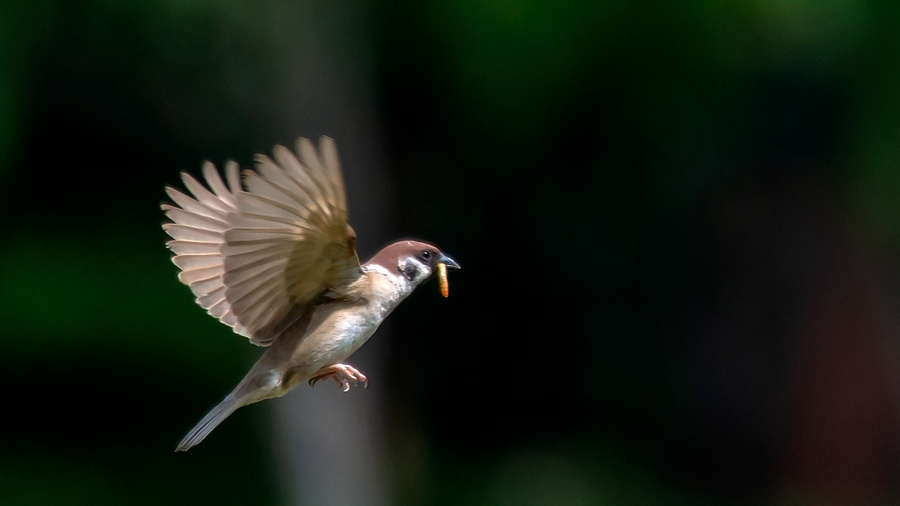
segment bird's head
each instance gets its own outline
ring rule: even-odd
[[[454,260],[440,251],[436,246],[424,242],[409,240],[404,240],[390,244],[377,253],[368,263],[381,266],[391,274],[402,278],[414,288],[436,273],[439,275],[442,293],[447,296],[446,269],[460,269],[460,267]]]

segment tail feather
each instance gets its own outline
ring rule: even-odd
[[[221,422],[239,408],[245,404],[246,396],[236,396],[231,394],[208,413],[204,417],[180,442],[175,451],[185,451],[198,444],[204,440],[212,430],[216,428]]]

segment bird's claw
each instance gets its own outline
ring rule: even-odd
[[[353,367],[345,364],[336,364],[331,366],[324,368],[314,377],[309,380],[310,386],[314,386],[318,381],[328,378],[333,379],[343,392],[349,392],[351,385],[351,381],[355,387],[362,383],[364,388],[368,388],[368,380],[366,376]]]

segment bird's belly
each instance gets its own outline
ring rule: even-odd
[[[356,310],[336,311],[321,318],[314,318],[306,334],[297,345],[291,357],[289,371],[294,382],[309,379],[322,368],[344,361],[374,334],[382,320],[378,315],[368,311],[359,311],[357,306]]]
[[[375,332],[381,322],[371,317],[360,316],[355,318],[346,318],[337,325],[335,336],[328,359],[332,359],[332,364],[345,360],[365,343]]]

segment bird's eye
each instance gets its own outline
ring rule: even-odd
[[[425,250],[423,252],[422,250],[421,257],[425,260],[426,260],[430,259],[432,255],[431,254],[429,251]]]

